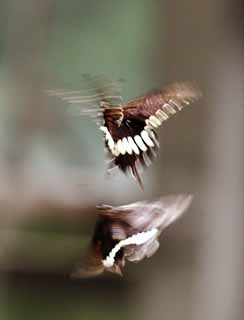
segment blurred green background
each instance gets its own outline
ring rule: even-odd
[[[1,273],[0,304],[0,319],[102,319],[243,319],[243,225],[243,140],[243,28],[241,21],[243,6],[241,1],[184,1],[160,0],[156,1],[136,0],[132,1],[64,0],[12,0],[0,3],[0,212],[0,269]],[[205,94],[203,100],[165,124],[159,131],[162,146],[157,160],[143,175],[145,191],[141,191],[132,179],[119,175],[110,179],[105,178],[106,166],[101,134],[95,123],[88,118],[73,116],[72,107],[45,94],[45,90],[59,88],[75,90],[82,86],[81,76],[81,74],[104,75],[113,80],[123,78],[123,96],[126,100],[174,81],[195,80]],[[77,264],[90,239],[95,221],[95,206],[100,203],[119,205],[144,199],[154,199],[163,193],[191,192],[195,194],[194,203],[183,219],[165,231],[161,239],[160,249],[155,256],[138,264],[127,264],[123,278],[107,274],[99,278],[78,281],[69,278],[69,274]]]

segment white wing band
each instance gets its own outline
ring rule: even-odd
[[[110,268],[114,265],[115,259],[115,257],[117,253],[123,247],[130,245],[141,245],[147,242],[156,236],[158,232],[158,228],[156,228],[151,229],[151,230],[135,234],[117,243],[106,258],[107,259],[102,260],[102,262],[105,268]]]

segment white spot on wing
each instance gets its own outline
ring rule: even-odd
[[[190,103],[190,102],[184,99],[183,102],[187,105],[191,104]]]
[[[116,144],[116,147],[120,154],[121,153],[123,156],[126,152],[126,150],[121,140],[122,139],[119,139]]]
[[[141,245],[151,240],[156,237],[158,233],[158,229],[156,228],[151,229],[151,230],[135,234],[117,243],[106,258],[107,259],[102,260],[102,262],[105,268],[111,268],[114,264],[115,261],[115,257],[117,253],[123,247],[130,245]]]
[[[144,130],[141,132],[141,136],[146,143],[149,147],[154,147],[154,143],[153,142],[150,138],[147,131],[145,130]]]
[[[174,107],[169,104],[166,104],[162,107],[166,108],[166,110],[172,114],[175,114],[176,112],[177,111],[173,108]]]
[[[159,142],[156,136],[153,131],[150,130],[149,132],[150,136],[153,140],[157,147],[159,147]],[[152,148],[151,151],[153,150]]]
[[[128,154],[132,154],[133,151],[131,146],[128,141],[126,137],[125,136],[122,140],[123,145],[125,149]]]
[[[164,121],[168,119],[170,117],[166,114],[168,113],[166,113],[161,110],[157,110],[156,114],[158,118],[162,121]]]
[[[104,133],[105,137],[105,141],[106,139],[109,148],[112,153],[113,153],[113,152],[115,145],[114,141],[110,133],[107,128],[108,127],[102,126],[100,126],[100,130]]]
[[[161,125],[161,121],[156,117],[152,115],[152,116],[149,117],[149,123],[156,128]]]
[[[114,149],[114,144],[115,146],[113,139],[111,138],[109,139],[108,140],[108,146],[111,151]]]
[[[170,99],[169,102],[169,103],[174,104],[180,111],[184,108],[183,107],[179,102],[177,103],[174,99]]]
[[[148,130],[153,129],[153,127],[150,123],[148,119],[145,120],[146,126],[144,127],[146,130],[150,129]]]
[[[145,152],[146,150],[147,152],[147,148],[146,146],[143,142],[140,136],[138,135],[137,134],[134,138],[135,141],[138,146],[141,150]]]
[[[105,126],[101,126],[98,128],[106,134],[108,130]]]
[[[131,147],[135,154],[139,155],[140,153],[140,151],[133,139],[133,138],[129,136],[128,139],[128,141]]]

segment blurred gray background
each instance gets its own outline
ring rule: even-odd
[[[0,1],[0,244],[0,319],[101,319],[188,319],[240,320],[244,318],[243,243],[243,195],[244,177],[243,173],[244,65],[243,45],[244,27],[243,20],[244,6],[241,0],[174,1],[170,0],[154,1],[42,0]],[[159,133],[162,146],[158,159],[144,174],[145,192],[141,192],[134,181],[121,175],[111,179],[105,179],[106,166],[101,134],[90,118],[74,117],[70,106],[46,95],[44,90],[56,88],[80,89],[82,73],[94,75],[104,74],[111,79],[125,78],[123,94],[126,100],[173,81],[195,80],[205,94],[202,100],[164,124]],[[78,262],[91,236],[95,219],[95,206],[99,203],[119,205],[143,199],[154,199],[163,193],[191,192],[195,194],[194,203],[183,219],[167,229],[161,238],[160,249],[155,256],[138,264],[127,264],[123,279],[107,274],[98,279],[75,281],[68,276]]]

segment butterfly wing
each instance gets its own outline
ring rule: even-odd
[[[132,227],[133,232],[137,231],[139,232],[156,228],[163,230],[177,219],[187,210],[191,203],[193,199],[193,195],[189,194],[179,194],[177,195],[171,195],[163,196],[155,201],[141,201],[126,205],[115,207],[103,205],[98,207],[98,214],[103,217],[109,220],[122,222]],[[133,235],[129,232],[127,232],[127,235]]]
[[[105,125],[102,129],[105,133],[106,146],[114,157],[113,166],[117,166],[124,172],[130,172],[137,180],[142,187],[142,182],[139,174],[143,169],[151,163],[156,156],[157,151],[159,147],[159,142],[156,134],[154,130],[158,127],[165,121],[191,103],[200,98],[201,93],[197,86],[190,82],[184,82],[180,83],[175,83],[153,93],[132,100],[121,106],[120,113],[120,121],[114,121],[110,113],[110,121],[107,121],[105,114]]]
[[[160,245],[158,240],[154,238],[153,240],[140,246],[134,246],[128,247],[124,249],[124,253],[128,261],[134,262],[138,262],[142,260],[146,257],[149,258],[153,255],[155,254],[155,253],[158,249]]]
[[[88,249],[85,255],[82,257],[81,262],[71,275],[72,278],[88,278],[96,276],[103,273],[104,271],[104,267],[102,263],[101,258],[100,252],[96,250],[96,249],[92,244]]]
[[[166,196],[162,197],[156,201],[143,201],[134,203],[127,205],[115,207],[104,205],[98,207],[98,218],[88,253],[84,257],[79,267],[72,275],[73,277],[84,278],[95,276],[101,274],[105,269],[113,273],[121,274],[125,264],[125,260],[137,262],[146,257],[150,257],[156,252],[159,247],[158,237],[162,231],[182,215],[187,209],[192,201],[193,196],[188,194]],[[138,236],[140,240],[138,243]]]
[[[156,227],[159,231],[159,235],[166,228],[180,217],[189,207],[193,199],[193,196],[189,194],[181,194],[179,195],[171,195],[162,197],[157,201],[153,202],[143,203],[138,202],[131,212],[129,208],[127,220],[130,220],[136,228],[136,230],[149,230]],[[151,239],[151,240],[140,246],[129,246],[124,249],[124,254],[129,261],[137,262],[141,260],[146,257],[150,257],[158,250],[159,246],[159,242],[156,237]]]
[[[144,201],[117,207],[107,207],[105,206],[99,207],[99,215],[112,224],[110,225],[119,225],[122,230],[119,234],[123,234],[122,239],[127,239],[133,236],[149,232],[156,229],[158,232],[146,242],[140,245],[127,245],[121,249],[120,258],[122,253],[127,260],[135,262],[142,260],[145,257],[151,257],[156,252],[159,247],[159,242],[157,239],[161,232],[181,216],[188,208],[193,200],[193,196],[190,194],[180,194],[178,195],[170,195],[162,197],[156,201]],[[121,240],[121,238],[116,238],[116,240]],[[114,246],[111,246],[110,252]]]
[[[73,107],[71,112],[76,115],[87,115],[93,118],[98,119],[100,124],[103,122],[103,115],[104,105],[108,105],[112,107],[118,105],[122,103],[122,98],[121,94],[122,88],[122,78],[117,81],[112,81],[104,76],[91,76],[87,74],[82,75],[81,84],[82,90],[72,90],[72,91],[60,89],[52,90],[47,90],[48,95],[57,97],[70,104],[77,107],[75,112]]]
[[[199,99],[202,95],[197,85],[192,82],[178,82],[169,85],[161,89],[154,92],[138,98],[129,101],[124,107],[124,117],[129,120],[138,119],[145,122],[145,126],[148,128],[154,129],[161,125],[165,121],[167,120],[190,104]]]

